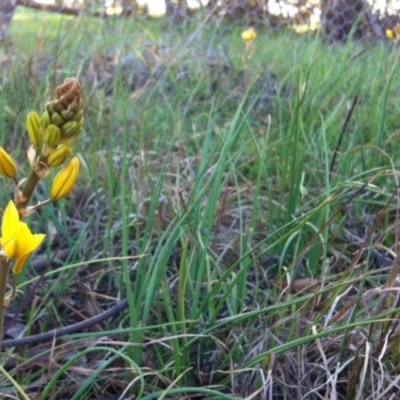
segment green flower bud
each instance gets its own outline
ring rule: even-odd
[[[60,113],[64,120],[69,120],[71,119],[73,115],[73,110],[72,112],[69,108],[65,110],[61,110]]]
[[[41,121],[41,125],[44,130],[48,129],[47,128],[51,123],[51,121],[49,113],[46,111],[42,116]]]
[[[72,153],[72,151],[70,147],[66,146],[60,146],[48,156],[47,161],[48,165],[52,167],[57,167],[63,164]]]
[[[47,128],[44,134],[44,138],[46,143],[49,147],[54,148],[58,145],[60,141],[62,136],[60,128],[57,126],[52,124],[47,127]]]
[[[43,129],[41,126],[41,120],[39,114],[35,112],[30,112],[27,116],[26,125],[29,136],[31,141],[33,145],[37,148],[41,146],[43,142],[43,135],[42,133]]]
[[[71,120],[79,122],[83,116],[83,110],[80,110],[76,112],[70,119]]]
[[[74,131],[76,128],[78,124],[78,122],[74,121],[68,121],[61,125],[60,128],[62,132],[62,133],[67,135]]]
[[[56,112],[55,112],[51,114],[51,123],[57,126],[59,126],[63,124],[64,122],[64,120],[61,115]]]
[[[50,115],[55,112],[54,107],[54,101],[49,101],[51,102],[47,102],[45,106],[46,109],[49,114]]]
[[[62,138],[61,143],[69,142],[75,139],[80,133],[82,129],[84,123],[84,119],[82,117],[81,120],[78,122],[73,121],[69,121],[61,126]]]

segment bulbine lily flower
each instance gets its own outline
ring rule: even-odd
[[[19,215],[18,211],[13,201],[10,201],[7,206],[4,212],[2,224],[2,236],[0,239],[0,243],[3,253],[10,259],[16,259],[13,269],[13,274],[19,274],[31,253],[36,250],[43,241],[46,235],[42,234],[32,234],[27,224],[21,221]]]

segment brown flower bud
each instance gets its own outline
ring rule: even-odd
[[[62,85],[58,86],[55,90],[54,95],[55,99],[55,103],[54,108],[58,110],[58,106],[63,105],[59,110],[64,109],[68,109],[74,113],[74,112],[78,111],[83,108],[83,102],[81,102],[82,97],[82,91],[80,83],[76,79],[72,78],[67,78]]]
[[[54,94],[54,100],[46,104],[46,110],[49,116],[51,123],[57,126],[68,126],[69,128],[73,125],[78,132],[70,132],[71,129],[66,130],[62,129],[62,142],[69,142],[75,138],[79,133],[83,124],[83,106],[82,91],[80,83],[75,78],[67,78],[64,83],[56,88]],[[74,120],[75,124],[71,124]]]

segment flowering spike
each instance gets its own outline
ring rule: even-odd
[[[56,201],[66,196],[70,191],[75,183],[78,174],[79,168],[80,163],[78,158],[74,157],[57,175],[54,179],[51,187],[50,196],[52,201]]]

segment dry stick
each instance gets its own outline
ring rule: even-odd
[[[346,129],[351,116],[353,113],[355,107],[358,100],[358,96],[355,96],[350,109],[347,114],[342,126],[338,142],[333,155],[332,161],[330,167],[330,174],[332,178],[335,163],[344,135]]]
[[[10,265],[9,261],[4,261],[4,258],[0,263],[0,318],[0,344],[1,342],[3,337],[4,327],[4,316],[6,307],[5,307],[4,303],[7,287],[8,278],[9,270],[9,265]]]
[[[110,318],[114,318],[127,308],[129,304],[127,298],[114,306],[110,309],[96,316],[84,321],[70,325],[64,328],[57,329],[47,332],[22,338],[6,340],[2,342],[2,347],[6,348],[20,346],[36,344],[40,342],[46,342],[51,341],[56,338],[70,334],[76,333],[85,329],[91,328],[93,326],[101,323]]]

